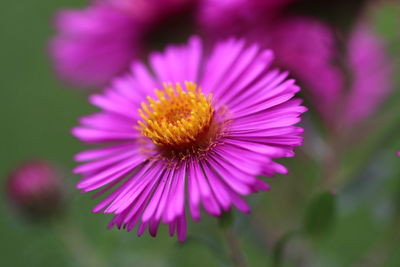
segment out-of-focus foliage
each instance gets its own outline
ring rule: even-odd
[[[308,205],[305,215],[303,227],[303,231],[312,238],[317,238],[322,236],[328,233],[332,228],[335,224],[336,220],[336,199],[334,193],[328,192],[322,192],[313,198]]]

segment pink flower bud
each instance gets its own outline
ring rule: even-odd
[[[56,214],[61,210],[62,198],[62,191],[59,174],[51,164],[43,160],[34,159],[23,163],[19,165],[9,174],[9,178],[6,184],[6,190],[9,200],[16,209],[24,215],[30,217],[36,217],[51,216]]]

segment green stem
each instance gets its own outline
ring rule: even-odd
[[[232,213],[233,212],[225,212],[219,219],[219,223],[220,229],[221,229],[229,250],[229,255],[231,259],[234,266],[239,267],[247,267],[247,266],[244,255],[240,247],[240,243],[235,232],[233,228],[234,217]]]
[[[283,259],[285,247],[287,246],[288,242],[295,238],[296,237],[302,233],[298,230],[293,230],[285,233],[275,244],[273,248],[273,265],[274,267],[278,267],[282,266]]]
[[[237,238],[236,234],[232,228],[233,227],[229,227],[229,228],[224,230],[224,236],[229,249],[230,256],[234,266],[239,267],[247,267],[247,266],[244,255],[241,250],[238,238]]]

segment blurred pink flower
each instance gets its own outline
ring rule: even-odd
[[[392,70],[392,62],[386,54],[386,47],[382,40],[376,35],[365,25],[359,25],[353,32],[348,43],[348,57],[349,67],[352,72],[352,83],[350,86],[350,91],[345,98],[343,114],[345,114],[343,123],[348,126],[373,114],[383,102],[390,92],[393,87],[391,76]]]
[[[281,17],[284,10],[287,5],[296,0],[201,0],[199,6],[199,10],[197,13],[198,24],[203,35],[210,41],[217,41],[224,38],[233,36],[238,37],[246,37],[247,40],[253,42],[259,42],[265,38],[264,34],[266,29],[273,25],[273,22]]]
[[[116,75],[127,70],[131,61],[143,56],[148,50],[157,46],[162,46],[180,35],[190,23],[191,13],[197,0],[145,0],[136,1],[130,0],[96,0],[90,6],[82,10],[70,9],[63,10],[57,14],[55,22],[57,33],[50,43],[50,49],[55,68],[61,78],[71,83],[85,87],[96,87],[106,84]]]
[[[6,184],[6,190],[9,200],[22,214],[37,218],[53,215],[59,212],[61,207],[62,193],[59,174],[56,171],[52,165],[42,160],[32,160],[23,163],[16,167],[14,171],[10,173],[9,178]]]
[[[316,108],[328,125],[334,128],[347,127],[373,114],[389,93],[391,88],[391,62],[385,54],[385,45],[368,27],[366,23],[359,23],[353,30],[348,40],[340,40],[340,35],[328,25],[316,19],[291,15],[286,11],[287,5],[295,1],[286,0],[282,1],[270,0],[265,1],[257,0],[203,0],[199,14],[200,25],[204,35],[210,43],[215,43],[219,38],[227,36],[238,36],[259,44],[274,51],[276,56],[276,65],[290,70],[294,76],[305,85],[303,92],[307,95],[312,105]]]
[[[353,30],[348,40],[341,40],[339,35],[328,26],[316,20],[305,18],[291,18],[278,23],[269,34],[268,46],[276,53],[277,64],[292,71],[294,76],[305,85],[305,93],[309,92],[311,104],[319,111],[321,115],[332,127],[348,127],[373,114],[391,90],[391,62],[385,54],[385,47],[382,41],[364,24],[357,25]]]
[[[198,38],[191,38],[188,44],[183,46],[168,46],[164,53],[150,53],[149,70],[144,64],[136,62],[132,65],[132,72],[118,79],[105,91],[90,98],[91,103],[99,107],[101,111],[80,119],[81,126],[74,128],[71,132],[84,143],[96,145],[97,148],[81,152],[74,158],[80,162],[85,162],[73,171],[83,176],[77,187],[85,192],[99,190],[96,197],[112,191],[92,211],[116,214],[109,227],[116,225],[130,231],[139,223],[138,235],[142,235],[147,227],[152,236],[156,235],[160,222],[168,224],[171,236],[176,232],[180,241],[186,238],[186,221],[185,208],[187,204],[193,220],[200,220],[200,204],[211,215],[220,216],[223,211],[229,211],[232,205],[242,212],[249,212],[249,207],[241,196],[268,189],[268,185],[255,175],[271,176],[277,173],[287,173],[286,168],[272,160],[277,158],[294,156],[293,148],[302,142],[302,129],[294,125],[300,121],[300,116],[305,110],[300,100],[292,98],[301,89],[291,80],[287,80],[287,74],[269,68],[273,57],[272,51],[260,49],[257,45],[246,46],[244,41],[229,40],[218,43],[212,50],[211,54],[205,53],[201,42]]]
[[[196,2],[192,0],[108,0],[112,6],[119,8],[123,12],[127,13],[138,22],[141,22],[145,24],[152,23],[156,23],[158,19],[162,19],[165,16],[170,16],[177,11],[184,10],[188,7],[192,7]]]

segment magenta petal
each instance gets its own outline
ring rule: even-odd
[[[199,206],[200,198],[200,194],[195,176],[197,174],[193,173],[195,172],[193,165],[194,164],[191,160],[189,164],[188,175],[188,185],[189,205],[190,213],[194,221],[195,220],[200,220],[200,211]]]
[[[168,170],[165,172],[167,172],[165,176],[165,187],[158,206],[157,209],[155,216],[155,217],[156,220],[160,220],[165,212],[166,207],[168,203],[168,199],[173,178],[174,178],[173,175],[174,174],[173,170]]]
[[[178,216],[181,216],[184,211],[185,195],[185,178],[186,172],[185,167],[186,169],[186,164],[182,164],[175,172],[174,177],[177,181],[176,187],[174,191],[173,192],[171,187],[170,197],[169,204],[169,208],[167,211],[167,220],[171,220]]]
[[[161,221],[159,221],[153,220],[155,221],[151,221],[149,224],[149,232],[151,236],[155,237],[157,234],[159,223]]]
[[[203,173],[199,164],[195,162],[193,165],[194,169],[194,176],[193,176],[196,180],[199,187],[201,201],[203,205],[207,212],[213,215],[218,216],[221,214],[221,210],[211,191],[210,187],[206,178],[205,178]]]
[[[206,163],[202,165],[202,166],[204,170],[204,173],[207,178],[214,193],[215,198],[216,198],[223,210],[227,211],[230,208],[231,202],[230,198],[225,185],[221,182],[219,178],[209,166],[208,163]]]
[[[164,173],[159,179],[159,183],[157,186],[156,192],[155,192],[145,210],[142,217],[142,221],[146,222],[150,220],[158,207],[161,200],[162,195],[166,187],[167,182],[166,179],[166,174]]]
[[[183,215],[178,217],[177,228],[178,239],[180,242],[184,242],[186,238],[187,230],[186,216],[184,213]]]
[[[138,229],[137,234],[139,237],[143,234],[147,227],[148,223],[141,223]]]
[[[169,224],[169,232],[170,236],[173,236],[175,232],[175,230],[177,226],[177,221],[175,220],[173,221]]]

